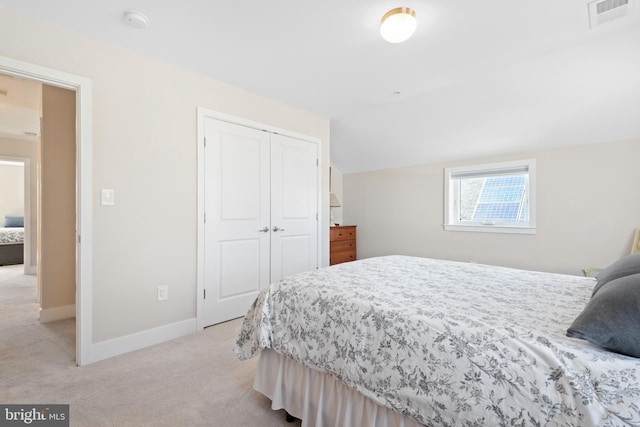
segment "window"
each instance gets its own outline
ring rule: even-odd
[[[456,231],[479,231],[530,234],[535,234],[535,158],[518,161],[450,168],[444,169],[445,197],[444,229]]]

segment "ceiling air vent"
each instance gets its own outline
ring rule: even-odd
[[[605,23],[621,18],[628,15],[635,0],[598,0],[588,4],[590,20],[590,27],[594,28]]]

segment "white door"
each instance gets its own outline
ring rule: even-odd
[[[317,188],[318,180],[317,149],[316,144],[276,134],[271,136],[271,282],[296,273],[312,270],[318,268],[317,253],[317,230],[318,197]]]
[[[207,118],[205,124],[206,143],[204,159],[205,211],[206,219],[204,227],[204,325],[210,325],[243,316],[262,288],[268,284],[270,276],[270,157],[269,133]]]
[[[261,289],[285,276],[318,268],[318,208],[318,186],[317,144],[213,119],[205,118],[204,181],[205,216],[204,233],[204,278],[203,325],[211,325],[245,315]]]

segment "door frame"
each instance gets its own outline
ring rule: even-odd
[[[92,262],[92,168],[92,81],[86,78],[38,65],[0,56],[0,73],[37,81],[50,85],[75,91],[76,95],[76,264],[76,297],[75,301],[76,321],[76,365],[81,366],[92,362]]]
[[[318,177],[317,182],[318,211],[317,244],[317,265],[321,267],[321,224],[323,224],[322,193],[322,164],[320,160],[322,151],[321,139],[303,134],[220,112],[197,106],[197,230],[196,267],[197,271],[196,304],[197,330],[201,330],[208,326],[205,321],[203,300],[204,292],[204,257],[205,237],[204,232],[205,202],[204,173],[205,119],[214,119],[238,125],[287,136],[317,144],[317,152],[319,164],[317,170]]]

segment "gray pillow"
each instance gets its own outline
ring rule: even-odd
[[[618,278],[634,274],[640,273],[640,252],[634,254],[625,256],[612,264],[600,272],[596,276],[597,282],[592,294],[594,296],[598,290],[607,283]]]
[[[581,313],[574,321],[567,331],[567,336],[584,339],[609,350],[626,355],[640,358],[640,274],[632,274],[609,281],[591,298]]]
[[[4,219],[4,227],[9,228],[24,227],[24,217],[22,216],[5,216]]]

